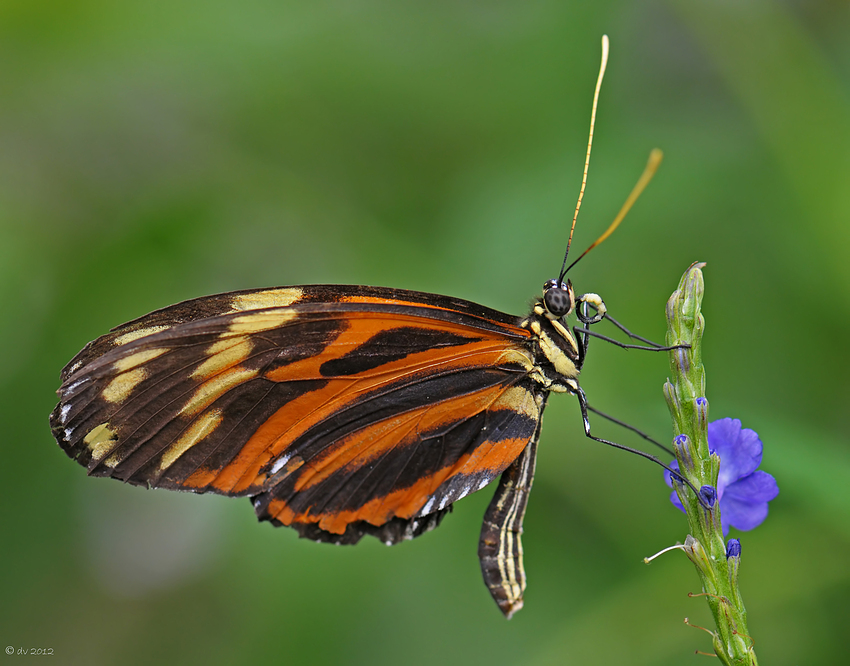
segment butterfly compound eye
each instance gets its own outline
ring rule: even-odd
[[[544,304],[549,312],[557,317],[562,317],[566,315],[571,311],[573,304],[568,285],[553,279],[546,282],[543,287],[544,297]]]

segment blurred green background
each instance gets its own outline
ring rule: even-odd
[[[763,468],[777,476],[781,491],[764,525],[744,535],[741,587],[762,664],[839,663],[846,660],[850,545],[848,331],[850,320],[850,4],[842,1],[443,1],[41,2],[6,0],[0,5],[0,539],[0,646],[54,648],[53,663],[520,664],[682,664],[711,649],[709,636],[682,623],[711,624],[692,566],[677,552],[645,566],[640,559],[685,538],[685,518],[671,507],[659,468],[584,440],[575,399],[554,396],[547,411],[536,482],[525,524],[527,606],[506,623],[483,586],[475,551],[488,490],[459,503],[438,531],[391,549],[367,538],[355,549],[316,544],[256,522],[248,501],[142,490],[87,476],[54,443],[47,424],[61,367],[87,342],[122,322],[182,299],[233,289],[320,282],[386,285],[449,294],[520,315],[559,266],[581,174],[600,36],[608,32],[613,47],[599,111],[594,156],[574,246],[584,249],[611,221],[655,145],[667,153],[660,172],[619,231],[571,274],[578,290],[600,292],[613,315],[644,336],[663,339],[665,301],[692,260],[707,260],[705,357],[712,417],[735,416],[760,433],[765,445]],[[666,440],[672,435],[662,395],[666,359],[594,343],[582,380],[593,404]],[[630,435],[601,422],[598,433],[638,446]]]

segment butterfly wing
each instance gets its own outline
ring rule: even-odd
[[[416,536],[436,525],[453,502],[492,481],[520,455],[536,431],[544,398],[529,377],[534,362],[527,346],[528,335],[515,318],[469,302],[416,292],[361,287],[311,286],[231,293],[189,301],[147,315],[116,329],[87,346],[64,370],[59,402],[50,420],[60,446],[94,475],[109,476],[135,484],[252,497],[259,518],[295,527],[308,538],[351,544],[368,532],[389,543]]]

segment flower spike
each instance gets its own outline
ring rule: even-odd
[[[705,322],[700,310],[704,287],[701,263],[695,263],[688,269],[667,304],[668,329],[667,345],[691,345],[672,350],[669,355],[671,376],[664,386],[664,395],[669,407],[676,436],[672,444],[676,460],[670,464],[671,472],[665,474],[665,480],[674,490],[670,500],[686,513],[691,532],[685,539],[683,549],[695,566],[703,584],[703,593],[713,614],[717,631],[712,633],[714,651],[724,665],[757,665],[757,660],[747,626],[746,611],[738,589],[738,575],[741,556],[740,542],[735,538],[725,543],[724,536],[730,528],[751,529],[761,523],[767,515],[767,503],[777,495],[778,488],[772,476],[756,469],[761,462],[762,444],[755,432],[742,428],[740,420],[722,419],[709,423],[705,384],[705,370],[702,364],[701,343]],[[700,488],[698,496],[691,495],[684,484],[678,482],[678,474]]]

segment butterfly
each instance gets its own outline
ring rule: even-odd
[[[478,548],[484,581],[507,618],[521,607],[526,583],[520,534],[533,479],[543,411],[552,392],[578,396],[588,437],[587,401],[578,381],[587,350],[591,326],[606,317],[606,306],[597,294],[577,295],[566,276],[566,256],[559,277],[548,281],[526,316],[512,316],[465,300],[414,291],[364,286],[317,285],[238,291],[190,300],[156,311],[120,326],[89,344],[61,371],[60,401],[49,418],[60,447],[94,476],[111,477],[134,485],[249,498],[259,519],[294,528],[303,538],[352,545],[368,534],[392,545],[416,537],[438,526],[454,502],[497,481],[496,491],[484,517]],[[614,229],[631,204],[627,205],[596,245]],[[604,66],[604,57],[594,100],[594,114]],[[573,314],[579,321],[571,330],[565,319]]]

